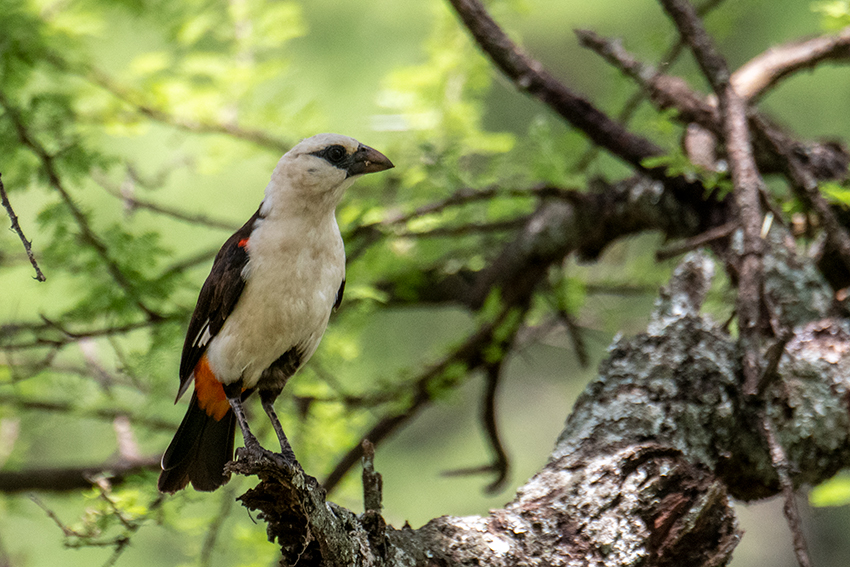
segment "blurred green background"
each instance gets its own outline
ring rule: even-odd
[[[192,2],[0,0],[0,14],[17,14],[45,23],[38,41],[63,52],[75,72],[37,67],[23,83],[10,73],[0,78],[23,101],[42,91],[73,99],[75,137],[113,159],[98,169],[104,179],[94,183],[87,173],[68,174],[68,184],[100,230],[117,223],[136,235],[156,231],[165,252],[150,260],[158,269],[218,246],[229,233],[140,210],[131,213],[103,187],[122,188],[126,162],[149,187],[137,182],[136,196],[238,225],[254,211],[280,152],[226,135],[201,133],[143,115],[137,107],[149,104],[197,122],[239,116],[239,123],[280,138],[284,146],[318,131],[343,132],[383,151],[396,163],[400,191],[388,191],[375,180],[363,180],[351,192],[339,213],[342,229],[450,195],[452,183],[486,185],[533,154],[542,158],[536,170],[513,178],[577,185],[596,175],[616,179],[628,170],[603,155],[581,176],[569,169],[587,145],[539,104],[518,93],[478,55],[444,3],[381,0],[365,3],[336,0]],[[478,420],[482,379],[478,375],[445,392],[407,427],[377,449],[376,468],[383,474],[385,517],[391,524],[418,526],[439,515],[482,514],[509,501],[514,490],[543,465],[573,401],[592,377],[614,335],[642,332],[657,290],[674,264],[653,262],[658,236],[646,235],[611,246],[597,263],[582,266],[571,259],[564,270],[582,289],[575,314],[584,331],[591,362],[583,368],[564,329],[530,325],[509,361],[498,399],[499,425],[511,460],[510,483],[496,495],[484,494],[487,476],[446,476],[444,472],[484,464],[490,457]],[[106,387],[57,371],[16,381],[9,367],[26,361],[26,354],[8,351],[0,371],[0,393],[72,399],[80,410],[69,414],[23,411],[12,404],[0,405],[0,439],[0,462],[5,469],[97,463],[115,453],[115,435],[109,421],[84,417],[85,410],[113,404],[177,423],[184,410],[171,406],[184,322],[176,322],[158,336],[134,332],[120,342],[144,388]],[[299,397],[328,395],[334,383],[349,391],[364,391],[415,373],[474,328],[475,318],[457,307],[385,307],[369,300],[382,261],[369,257],[349,269],[348,300],[331,324],[313,366],[287,388]],[[518,0],[492,3],[493,13],[524,47],[566,83],[615,115],[634,88],[578,43],[570,30],[584,28],[622,38],[628,48],[653,63],[676,36],[655,1]],[[274,565],[277,554],[263,532],[232,499],[251,484],[238,477],[213,495],[188,491],[170,499],[135,532],[118,565]],[[59,252],[39,257],[49,281],[35,283],[14,234],[0,235],[0,321],[5,323],[60,316],[86,303],[93,271],[62,263]],[[823,32],[820,14],[800,0],[743,0],[724,3],[706,22],[734,67],[772,45]],[[780,122],[804,137],[850,138],[850,74],[844,66],[822,66],[784,83],[762,103]],[[0,496],[0,549],[13,565],[90,566],[109,561],[111,550],[93,547],[67,549],[60,528],[26,495]],[[295,402],[284,393],[277,407],[306,471],[320,478],[376,416],[368,411],[349,412],[339,404],[318,404],[306,420],[299,420]],[[39,213],[56,199],[19,148],[0,147],[0,170],[20,220],[38,255],[55,236],[53,221]],[[740,507],[745,536],[735,555],[734,566],[795,565],[779,500]],[[802,501],[815,566],[842,567],[850,561],[850,516],[846,508],[810,508]],[[68,525],[81,527],[98,499],[96,492],[36,495]],[[153,498],[154,473],[135,478],[114,493],[125,506],[143,515]],[[677,130],[644,105],[633,121],[634,127],[671,149],[677,145]],[[174,304],[190,310],[209,267],[208,260],[195,265],[169,293]],[[469,152],[499,163],[477,175],[450,171],[451,157]],[[344,506],[361,510],[357,469],[331,497]],[[134,431],[143,454],[161,452],[171,433],[138,428]],[[200,557],[211,519],[226,511],[213,556]],[[670,68],[704,89],[689,57]],[[421,255],[438,255],[456,244],[437,239],[422,246]],[[11,58],[14,19],[9,18],[0,56]],[[112,95],[95,85],[86,68],[112,80]],[[721,288],[708,308],[728,316]],[[427,161],[432,148],[447,164],[437,172]],[[117,366],[126,363],[101,347],[101,362]],[[69,366],[85,359],[80,349],[65,354]],[[61,114],[52,128],[64,136]],[[127,86],[123,103],[114,93]]]

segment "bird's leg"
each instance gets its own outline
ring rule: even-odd
[[[253,452],[261,452],[262,448],[257,439],[250,430],[244,411],[241,394],[241,388],[238,388],[236,394],[231,397],[230,385],[225,385],[224,387],[227,399],[235,415],[237,422],[240,427],[243,436],[245,447]]]
[[[283,388],[268,390],[260,390],[259,394],[262,406],[269,418],[280,442],[282,456],[293,465],[301,468],[297,460],[274,409],[274,402]]]

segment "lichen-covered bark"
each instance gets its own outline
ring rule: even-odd
[[[518,490],[513,501],[486,517],[440,517],[419,529],[387,527],[374,510],[359,516],[324,501],[324,491],[308,476],[272,463],[240,460],[232,470],[260,476],[262,483],[241,498],[268,523],[269,537],[281,543],[283,565],[470,565],[587,566],[614,567],[644,565],[714,566],[727,564],[740,537],[730,497],[751,500],[777,494],[780,485],[758,423],[760,411],[770,418],[794,471],[794,484],[819,483],[850,462],[850,329],[844,321],[828,317],[830,292],[814,270],[799,262],[780,229],[769,237],[771,251],[765,259],[765,294],[776,309],[775,322],[794,329],[762,399],[748,399],[741,391],[740,353],[732,336],[698,312],[710,285],[714,264],[703,254],[692,254],[679,268],[660,297],[646,334],[615,341],[597,376],[575,404],[546,466]]]

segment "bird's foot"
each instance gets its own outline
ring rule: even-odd
[[[244,447],[241,447],[236,450],[236,455],[239,460],[253,461],[257,462],[265,460],[270,462],[280,468],[288,469],[303,472],[303,469],[291,451],[287,454],[276,453],[264,448],[255,440],[252,442],[246,442]]]

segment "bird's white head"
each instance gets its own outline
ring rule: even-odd
[[[280,159],[266,190],[265,206],[273,206],[273,202],[287,201],[287,206],[298,204],[315,209],[334,209],[345,191],[363,174],[382,171],[394,167],[391,161],[380,152],[349,137],[336,134],[324,133],[305,139],[295,146]]]

